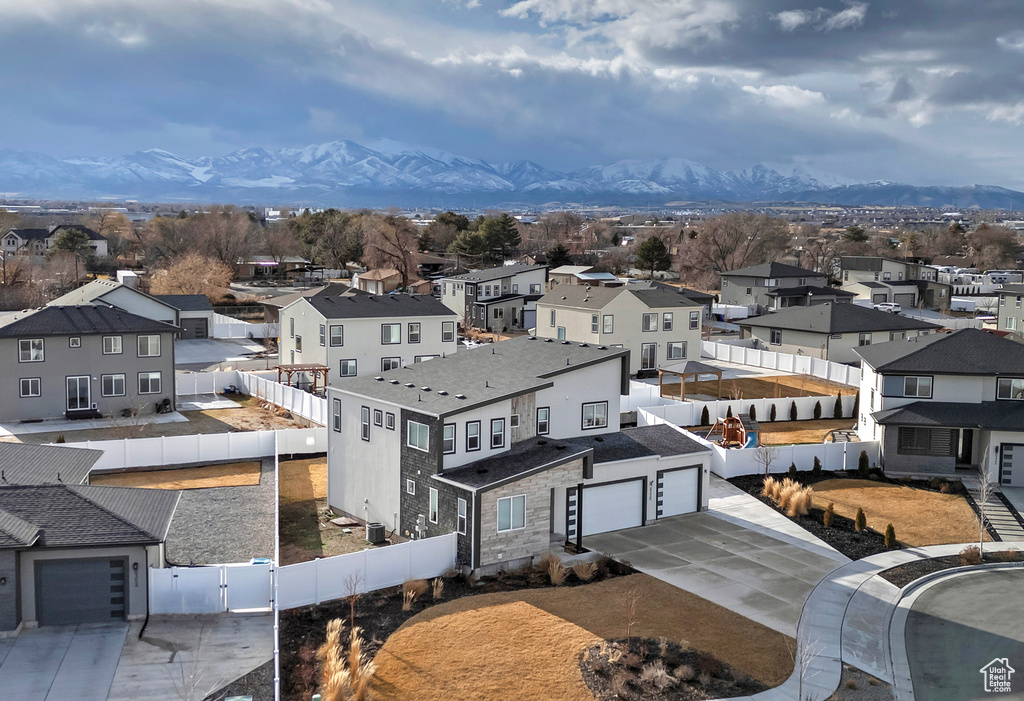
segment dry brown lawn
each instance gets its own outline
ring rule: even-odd
[[[805,375],[781,375],[734,379],[724,379],[721,384],[721,395],[718,399],[743,399],[814,396],[833,396],[837,394],[850,395],[856,394],[857,388],[834,384]],[[688,397],[698,394],[714,397],[718,394],[718,379],[687,382],[686,393]],[[832,405],[830,404],[822,409],[831,413]],[[672,387],[671,392],[678,392],[678,388]]]
[[[763,421],[759,422],[761,443],[771,445],[782,445],[808,443],[822,443],[827,433],[835,429],[850,429],[855,425],[855,419],[839,419],[771,422]]]
[[[327,495],[327,457],[322,457],[308,459],[288,460],[279,462],[279,484],[280,500],[281,504],[297,502],[326,499]]]
[[[257,461],[235,463],[186,468],[127,472],[107,474],[95,474],[90,477],[90,484],[99,485],[161,489],[198,489],[214,487],[226,487],[259,485],[260,479],[261,463]]]
[[[513,688],[515,698],[593,699],[579,675],[578,655],[597,638],[610,639],[626,637],[626,598],[634,588],[642,597],[632,635],[655,639],[664,636],[685,646],[707,651],[742,672],[773,687],[783,682],[792,671],[791,638],[699,597],[641,573],[583,586],[524,590],[471,596],[433,606],[410,619],[388,639],[376,658],[382,698],[469,699],[505,698]],[[534,614],[539,609],[548,616]]]
[[[889,522],[893,524],[897,540],[911,546],[950,544],[977,541],[979,533],[979,522],[972,509],[961,496],[915,489],[903,486],[856,479],[834,479],[813,484],[814,491],[813,500],[816,507],[824,508],[830,502],[834,503],[837,514],[853,519],[859,507],[864,510],[868,526],[883,534]]]

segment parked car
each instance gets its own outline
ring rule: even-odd
[[[881,303],[873,304],[874,309],[897,314],[901,312],[902,308],[899,303],[891,302],[885,302]]]

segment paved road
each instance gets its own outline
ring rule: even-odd
[[[914,603],[906,622],[906,648],[916,701],[967,701],[996,698],[1008,701],[1024,701],[1024,568],[995,571],[983,571],[941,582],[924,591]],[[1016,672],[1011,678],[1011,692],[994,694],[984,691],[981,668],[996,658],[1008,658],[1009,664]]]

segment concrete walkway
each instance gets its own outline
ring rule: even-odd
[[[62,419],[44,420],[39,422],[29,423],[15,422],[0,424],[0,436],[16,436],[26,434],[42,433],[62,431],[67,433],[67,442],[74,442],[74,432],[90,429],[108,429],[116,427],[124,419],[114,418],[71,420]],[[163,414],[145,414],[132,420],[142,424],[158,424],[182,422],[189,421],[186,417],[176,411]]]
[[[978,492],[980,482],[975,478],[964,477],[963,482],[983,513],[986,520],[992,527],[1003,541],[1011,541],[1024,539],[1024,528],[1002,500],[995,494],[990,494],[987,500],[983,503]]]

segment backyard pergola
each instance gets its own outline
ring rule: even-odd
[[[287,364],[277,366],[278,376],[278,382],[281,383],[282,379],[282,374],[287,375],[284,384],[292,387],[292,377],[297,373],[308,373],[312,376],[313,382],[311,390],[313,394],[318,394],[318,382],[322,375],[322,384],[320,388],[326,390],[329,367],[325,365],[315,364]]]
[[[718,379],[718,389],[716,399],[721,397],[722,381],[723,370],[715,366],[697,361],[686,361],[658,368],[659,380],[659,393],[661,397],[676,398],[673,392],[666,396],[665,389],[664,376],[668,375],[680,377],[678,399],[684,402],[686,395],[686,385],[687,379],[692,378],[696,383],[701,375],[715,375]],[[670,387],[677,383],[669,382]]]

